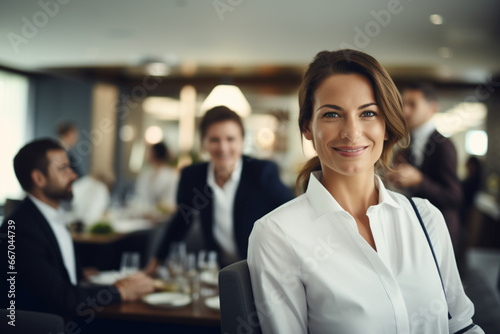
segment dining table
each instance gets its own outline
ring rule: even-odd
[[[142,301],[123,303],[105,306],[95,313],[95,318],[89,326],[90,332],[95,333],[146,333],[150,334],[159,333],[220,333],[220,311],[206,306],[205,301],[208,297],[204,297],[200,296],[198,300],[194,300],[189,304],[184,306],[167,308],[154,307]]]
[[[118,269],[121,257],[124,252],[138,252],[141,256],[141,265],[145,266],[147,262],[152,240],[156,240],[157,236],[162,234],[170,215],[164,215],[162,221],[155,220],[145,217],[131,216],[130,209],[124,210],[117,214],[115,208],[115,212],[111,217],[108,223],[111,228],[109,232],[102,234],[91,233],[91,226],[86,226],[82,229],[78,230],[70,228],[72,239],[74,243],[75,251],[82,267],[95,267],[101,270],[105,270]]]

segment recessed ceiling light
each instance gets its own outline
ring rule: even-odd
[[[169,74],[170,74],[170,67],[166,64],[162,62],[152,62],[145,65],[146,69],[146,70],[150,75],[155,76],[165,76]]]
[[[440,25],[443,24],[444,21],[442,16],[438,14],[431,14],[429,18],[432,24],[436,25]]]
[[[135,129],[131,126],[129,125],[125,125],[121,127],[119,134],[121,140],[125,142],[128,142],[135,138]]]
[[[160,142],[163,138],[163,130],[158,126],[151,126],[146,129],[145,134],[145,138],[146,142],[150,144],[154,144]]]
[[[449,58],[453,57],[453,54],[451,48],[447,47],[440,47],[438,51],[440,56],[443,58]]]

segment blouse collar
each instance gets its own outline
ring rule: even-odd
[[[321,171],[316,171],[311,173],[306,191],[306,195],[308,198],[318,217],[331,212],[341,212],[345,211],[335,199],[321,183],[322,173]],[[388,205],[399,209],[401,207],[394,199],[385,187],[379,176],[375,175],[375,186],[379,193],[379,202],[376,206],[383,206]]]

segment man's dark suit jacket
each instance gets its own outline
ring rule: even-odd
[[[457,156],[455,148],[452,142],[435,130],[428,139],[424,149],[424,158],[422,163],[418,169],[423,173],[423,182],[417,187],[411,190],[411,196],[426,198],[441,211],[448,226],[451,237],[456,251],[459,242],[460,234],[460,223],[459,212],[462,201],[462,193],[461,184],[457,175]],[[400,156],[409,163],[415,166],[414,158],[411,156],[409,148],[402,151]]]
[[[248,239],[255,221],[294,197],[292,192],[281,182],[276,164],[270,161],[256,159],[243,155],[241,176],[235,197],[233,213],[234,234],[240,257],[247,258]],[[170,222],[163,238],[163,242],[156,254],[157,259],[163,260],[167,254],[173,241],[180,241],[188,232],[196,212],[198,212],[206,247],[211,250],[220,251],[213,235],[213,216],[212,189],[207,185],[208,162],[189,166],[182,170],[178,188],[177,197],[178,210]]]
[[[6,236],[8,232],[8,220],[15,221],[14,237],[15,243],[15,272],[17,272],[15,283],[15,305],[17,309],[59,314],[67,318],[77,315],[85,316],[89,310],[88,299],[94,299],[95,303],[100,306],[121,301],[120,294],[113,286],[93,287],[73,286],[63,261],[62,255],[55,236],[47,220],[30,199],[27,196],[11,215],[5,220],[0,228],[0,254],[2,272],[0,285],[2,289],[1,308],[6,308],[8,286],[6,286],[6,273],[13,271],[8,268],[7,249],[8,244]],[[77,277],[81,277],[81,270],[77,264]]]

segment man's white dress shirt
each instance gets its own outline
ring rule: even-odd
[[[360,334],[372,333],[389,334],[425,334],[454,333],[472,324],[471,319],[474,312],[474,306],[464,292],[457,269],[449,234],[442,214],[427,200],[414,198],[431,239],[441,271],[446,292],[445,296],[431,251],[422,228],[408,199],[397,193],[387,190],[379,178],[375,176],[375,184],[379,194],[379,204],[369,207],[367,212],[377,251],[372,248],[359,233],[354,218],[340,206],[331,194],[321,184],[321,172],[313,172],[306,193],[276,209],[256,222],[249,240],[248,262],[257,310],[263,333]],[[484,333],[477,325],[466,333]],[[448,321],[448,311],[453,318]]]
[[[213,163],[209,163],[207,177],[207,183],[211,188],[213,192],[213,223],[212,228],[214,237],[221,250],[222,263],[227,264],[236,262],[240,260],[240,256],[238,250],[234,234],[234,224],[233,220],[234,202],[240,179],[242,170],[242,163],[241,158],[237,163],[230,177],[222,188],[216,183],[214,172],[214,167]]]
[[[56,209],[41,201],[32,195],[28,194],[29,197],[48,222],[56,238],[64,263],[72,284],[77,285],[76,267],[73,243],[71,236],[66,226],[66,220],[65,211],[60,207]]]
[[[426,151],[426,144],[432,134],[436,129],[436,127],[431,119],[411,132],[411,151],[410,153],[412,157],[414,163],[417,167],[421,166],[425,157]]]

